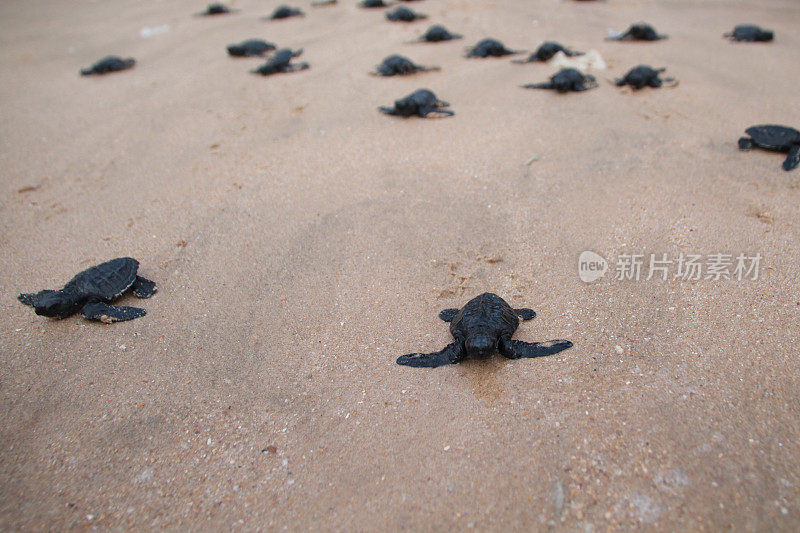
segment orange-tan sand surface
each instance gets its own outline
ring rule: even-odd
[[[307,16],[273,23],[262,20],[279,2],[236,0],[234,14],[212,18],[191,16],[205,7],[203,1],[7,1],[0,3],[0,513],[0,529],[25,531],[85,529],[416,531],[475,530],[494,531],[642,529],[792,531],[800,520],[800,170],[784,172],[780,153],[737,151],[736,141],[751,124],[800,125],[797,76],[800,6],[796,0],[609,0],[601,3],[558,0],[427,0],[409,5],[430,19],[410,24],[389,23],[381,10],[363,10],[350,0],[319,9],[299,1]],[[452,338],[436,314],[488,290],[539,314],[515,333],[519,340],[570,339],[575,347],[551,357],[510,361],[499,357],[429,370],[397,366],[399,354],[442,349]],[[151,300],[122,299],[147,309],[146,317],[112,325],[39,317],[15,299],[18,293],[59,287],[84,268],[118,256],[134,256],[160,290]],[[590,285],[578,279],[578,254],[593,249],[610,260],[622,254],[762,254],[758,280],[616,280],[612,274]],[[547,38],[602,55],[610,68],[596,73],[600,88],[566,95],[518,88],[553,75],[552,66],[463,58],[465,47],[491,35],[514,49],[532,50]],[[302,49],[309,70],[263,78],[249,73],[262,60],[228,58],[224,46],[249,37]],[[376,110],[422,86],[451,103],[455,117],[433,120],[392,118]],[[610,83],[640,62],[666,68],[679,86],[633,93]],[[367,75],[391,52],[442,70],[398,79]],[[620,30],[643,19],[670,39],[645,44],[604,41],[609,28]],[[77,72],[109,53],[137,58],[135,69],[100,77],[80,77]],[[732,44],[720,35],[748,21],[776,31],[771,44]],[[439,44],[407,44],[435,22],[465,37]],[[170,30],[143,39],[141,29],[166,25]]]

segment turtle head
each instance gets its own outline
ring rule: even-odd
[[[497,341],[496,339],[485,333],[478,333],[466,339],[465,345],[468,355],[474,358],[482,359],[490,357],[496,349]]]
[[[63,318],[74,314],[77,310],[78,306],[72,297],[61,290],[56,291],[42,291],[34,297],[34,308],[37,315],[55,318]]]

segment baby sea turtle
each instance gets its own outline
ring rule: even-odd
[[[530,343],[511,339],[521,320],[532,320],[537,314],[531,309],[512,309],[507,302],[495,294],[484,293],[471,300],[461,309],[446,309],[440,312],[439,317],[444,321],[450,323],[450,331],[456,341],[438,352],[427,354],[416,353],[401,356],[397,360],[397,364],[415,367],[437,367],[462,361],[468,357],[485,360],[497,351],[506,358],[512,359],[540,357],[555,354],[572,347],[573,343],[565,339],[539,343]]]
[[[219,3],[212,3],[207,6],[206,10],[196,15],[201,16],[211,16],[231,13],[235,10],[229,9],[226,5]]]
[[[800,163],[800,131],[790,127],[775,125],[761,125],[748,128],[745,132],[751,137],[743,137],[739,139],[738,144],[740,150],[748,151],[755,147],[761,148],[772,151],[784,152],[788,152],[788,156],[783,163],[782,168],[787,171],[795,169]]]
[[[287,73],[302,70],[309,68],[308,63],[291,63],[292,59],[301,55],[303,51],[303,48],[296,51],[286,48],[279,50],[272,55],[267,62],[251,72],[263,75],[265,76],[278,73]]]
[[[674,78],[670,78],[660,79],[659,74],[665,72],[666,68],[655,69],[646,65],[639,65],[628,72],[624,78],[615,80],[615,84],[618,86],[630,85],[635,90],[641,89],[647,86],[657,88],[662,86],[665,82],[670,83],[675,82]]]
[[[546,62],[553,58],[559,51],[562,52],[569,57],[584,55],[584,53],[572,51],[568,49],[556,42],[550,41],[546,41],[533,53],[528,58],[520,60],[512,60],[513,63],[518,63],[520,64],[532,62]]]
[[[379,111],[390,115],[406,117],[414,116],[414,115],[425,118],[430,114],[434,114],[443,117],[455,115],[451,110],[441,109],[449,106],[449,103],[439,100],[433,92],[427,89],[420,89],[401,99],[395,101],[394,107],[379,107]]]
[[[592,75],[583,75],[579,70],[572,68],[567,68],[561,70],[550,78],[550,82],[523,85],[524,88],[539,89],[553,89],[561,93],[572,91],[578,92],[588,90],[599,86]]]
[[[389,55],[383,61],[372,74],[382,76],[406,75],[413,74],[417,72],[434,71],[440,70],[440,67],[427,67],[414,64],[410,59],[400,55]]]
[[[124,59],[117,56],[107,56],[94,64],[89,68],[83,69],[79,72],[82,76],[95,75],[100,75],[108,73],[130,69],[135,65],[135,60],[131,58]]]
[[[449,32],[443,25],[433,25],[418,39],[412,42],[439,42],[457,39],[461,39],[462,35]]]
[[[658,34],[654,28],[650,25],[645,23],[638,23],[630,26],[630,27],[626,32],[619,34],[619,33],[609,36],[606,40],[631,41],[629,40],[648,41],[653,41],[665,39],[669,36]]]
[[[285,5],[281,5],[274,10],[272,14],[265,18],[272,20],[276,20],[289,18],[291,17],[304,16],[304,13],[300,9],[291,7]]]
[[[227,50],[230,56],[241,57],[264,56],[268,52],[276,49],[275,45],[259,39],[253,39],[249,40],[246,40],[238,44],[232,44],[227,46]]]
[[[412,22],[416,20],[424,19],[428,18],[428,15],[417,13],[406,7],[400,6],[386,13],[386,17],[389,21]]]
[[[501,41],[491,38],[487,38],[480,41],[474,46],[467,49],[467,57],[470,58],[502,57],[503,56],[517,54],[523,52],[507,49]]]
[[[382,0],[364,0],[357,5],[363,8],[379,8],[388,7],[394,4],[392,3],[394,2],[386,3]]]
[[[34,307],[36,314],[54,318],[65,318],[79,311],[88,319],[109,323],[134,319],[145,315],[146,311],[140,308],[108,305],[113,300],[129,289],[139,298],[148,298],[156,292],[155,283],[137,275],[139,264],[135,259],[128,257],[117,258],[85,270],[76,275],[60,290],[44,290],[37,293],[20,294],[17,299],[25,305]]]
[[[769,30],[764,30],[757,26],[748,24],[743,25],[737,25],[732,32],[724,34],[723,36],[733,41],[742,42],[768,42],[774,40],[774,32]]]

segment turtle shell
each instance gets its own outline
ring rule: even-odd
[[[106,301],[112,300],[130,288],[136,279],[139,264],[137,260],[129,257],[122,257],[111,260],[78,273],[74,278],[67,283],[65,290],[69,289],[76,290],[86,297],[94,297]]]
[[[792,144],[800,143],[800,131],[789,127],[777,125],[761,125],[748,128],[745,132],[751,136],[755,143],[764,148],[775,150],[788,150]]]

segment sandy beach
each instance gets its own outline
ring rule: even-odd
[[[306,17],[264,22],[279,2],[236,0],[233,15],[195,18],[204,1],[10,1],[0,3],[0,336],[0,529],[11,531],[114,529],[313,531],[599,531],[637,528],[662,531],[794,531],[800,519],[800,170],[783,171],[781,153],[738,151],[736,141],[750,125],[775,123],[800,128],[797,87],[800,7],[796,0],[609,0],[601,3],[560,0],[428,0],[406,4],[430,18],[409,24],[386,22],[385,11],[360,9],[354,0],[317,8],[298,2]],[[539,315],[516,331],[519,340],[570,339],[574,348],[537,359],[470,361],[431,370],[395,365],[398,355],[439,350],[453,339],[438,314],[484,292],[498,293],[514,307],[532,307]],[[38,316],[17,301],[18,293],[58,288],[81,270],[118,256],[134,256],[159,290],[150,300],[122,299],[147,310],[143,318],[108,326],[74,317],[56,321]],[[758,279],[682,279],[616,280],[613,269],[593,284],[578,278],[578,256],[589,249],[611,262],[625,255],[760,254]],[[598,89],[562,95],[518,86],[547,80],[556,70],[548,64],[513,64],[507,58],[465,59],[464,48],[492,36],[514,49],[532,51],[545,39],[602,55],[609,68],[597,72]],[[250,74],[264,60],[228,58],[224,47],[250,37],[303,51],[309,70],[266,77]],[[421,87],[432,89],[456,114],[446,119],[394,118],[376,111]],[[612,84],[638,63],[667,68],[678,87],[635,91]],[[442,70],[387,79],[368,72],[393,52]],[[670,38],[652,43],[606,42],[607,32],[644,19]],[[732,44],[721,36],[742,22],[775,30],[772,44]],[[109,53],[138,60],[134,69],[94,78],[77,73]],[[407,44],[437,22],[465,38],[436,44]],[[167,29],[143,38],[143,27]]]

